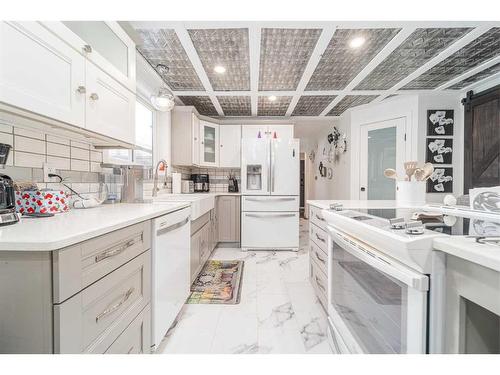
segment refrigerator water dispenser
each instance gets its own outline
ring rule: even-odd
[[[261,190],[262,188],[262,166],[253,164],[254,165],[247,165],[247,190]]]

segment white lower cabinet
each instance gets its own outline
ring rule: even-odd
[[[216,203],[218,234],[218,242],[240,242],[240,196],[221,196],[217,197]]]
[[[136,99],[135,94],[125,88],[112,78],[90,62],[86,66],[87,97],[86,106],[86,129],[122,141],[129,143],[134,143],[135,139],[135,103]]]
[[[326,229],[326,222],[322,216],[321,209],[310,205],[310,211],[309,216],[310,220],[309,225],[309,246],[310,268],[310,279],[319,301],[323,308],[327,311],[327,298],[328,276],[328,235]]]
[[[150,346],[151,342],[150,338],[151,334],[151,314],[150,305],[148,305],[121,334],[105,352],[107,354],[146,354],[150,353],[151,348]]]
[[[84,127],[85,117],[85,58],[37,22],[10,22],[2,21],[0,25],[0,102],[80,127]]]

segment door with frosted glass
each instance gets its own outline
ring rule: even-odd
[[[205,121],[200,121],[200,135],[201,139],[200,146],[200,165],[205,166],[216,167],[218,166],[219,146],[219,126],[215,124]]]
[[[405,118],[391,120],[370,124],[362,125],[360,135],[360,176],[359,199],[378,200],[395,200],[395,180],[384,177],[384,170],[388,168],[396,169],[398,176],[404,176],[403,164],[405,159]]]

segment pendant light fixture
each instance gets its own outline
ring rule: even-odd
[[[150,99],[153,106],[156,110],[163,112],[167,112],[172,110],[175,104],[174,100],[174,96],[172,94],[168,89],[164,88],[160,88],[157,95],[152,95]]]

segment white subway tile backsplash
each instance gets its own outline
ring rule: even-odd
[[[56,143],[48,142],[47,141],[46,147],[46,151],[47,155],[69,158],[70,158],[70,147],[66,145]]]
[[[90,191],[90,184],[86,183],[72,183],[71,188],[77,192],[81,194],[84,193],[89,193]]]
[[[40,140],[45,140],[45,134],[42,132],[33,130],[29,130],[17,127],[14,127],[14,134],[26,137],[28,137]]]
[[[53,156],[47,155],[47,162],[50,166],[55,168],[59,170],[70,170],[71,168],[70,158],[64,158]]]
[[[90,154],[89,150],[85,150],[77,147],[73,147],[72,145],[71,150],[71,158],[73,159],[86,160],[86,161],[90,160]]]
[[[14,138],[15,146],[15,151],[23,151],[32,153],[45,154],[46,151],[45,146],[45,141],[16,135]]]
[[[71,140],[71,145],[72,147],[76,147],[88,150],[90,149],[90,144],[79,142]]]
[[[0,123],[0,132],[8,133],[12,133],[13,131],[13,127],[10,125],[4,123]]]
[[[93,172],[102,172],[101,164],[100,163],[92,162],[90,164],[90,171]]]
[[[47,134],[46,137],[46,141],[49,142],[56,143],[69,146],[70,145],[70,141],[69,139],[51,135]]]
[[[87,161],[75,159],[71,159],[71,170],[76,171],[83,171],[87,172],[90,171],[90,164],[88,160]]]
[[[38,168],[42,168],[45,161],[45,155],[41,155],[17,151],[14,151],[14,165],[17,167]]]
[[[102,163],[103,157],[103,156],[102,152],[96,151],[90,151],[90,159],[93,163],[94,162]]]

